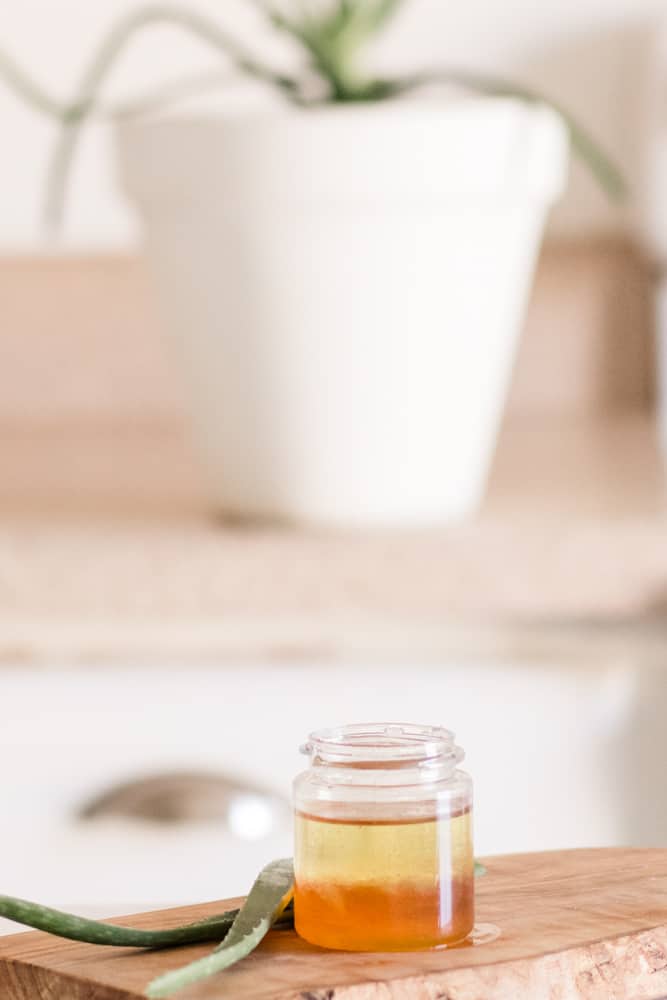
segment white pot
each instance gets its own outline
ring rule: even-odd
[[[484,491],[545,215],[563,186],[567,155],[565,128],[547,108],[507,101],[473,100],[444,105],[402,103],[316,110],[282,109],[264,114],[159,120],[121,125],[118,134],[123,183],[141,210],[166,322],[174,337],[190,393],[196,440],[207,465],[213,503],[218,510],[238,515],[370,524],[444,521],[475,511]]]

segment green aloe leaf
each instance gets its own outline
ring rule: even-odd
[[[18,65],[10,55],[0,46],[0,79],[4,79],[9,87],[35,110],[52,118],[60,118],[67,112],[67,106],[55,99]]]
[[[316,11],[307,7],[294,14],[287,15],[273,8],[262,7],[276,27],[291,36],[294,41],[305,50],[313,69],[329,88],[329,99],[335,102],[344,102],[382,99],[388,95],[383,81],[372,81],[358,68],[358,57],[364,46],[377,34],[405,0],[337,0],[337,2]]]
[[[147,988],[147,996],[152,997],[166,997],[194,983],[223,971],[251,953],[267,933],[291,901],[294,893],[294,875],[292,859],[283,859],[269,864],[261,871],[224,940],[212,954],[161,976],[152,981]]]
[[[161,948],[204,941],[219,940],[231,927],[238,911],[232,910],[200,922],[166,930],[154,930],[130,928],[83,918],[15,897],[0,895],[0,916],[29,927],[47,932],[63,938],[92,944],[130,947]]]
[[[213,941],[218,941],[228,933],[239,911],[235,909],[202,920],[177,927],[161,930],[131,928],[105,922],[88,919],[15,897],[0,895],[0,916],[20,924],[64,938],[85,943],[108,946],[160,949],[189,944]],[[280,917],[279,926],[293,927],[293,909],[289,906]]]
[[[404,4],[406,0],[360,0],[354,7],[353,13],[357,23],[363,27],[364,35],[368,38],[383,29],[388,22],[399,10]]]
[[[330,37],[347,36],[350,42],[358,45],[369,39],[381,30],[406,0],[346,0],[340,0],[321,20],[312,22],[320,25],[320,30],[326,32]]]
[[[331,9],[327,11],[317,20],[313,19],[312,23],[314,28],[330,38],[334,38],[341,34],[353,15],[355,10],[356,4],[348,0],[338,0],[338,2],[332,5]]]

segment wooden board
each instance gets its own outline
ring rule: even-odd
[[[488,944],[449,950],[402,954],[352,954],[329,952],[306,945],[291,931],[273,932],[253,956],[217,977],[181,993],[182,1000],[216,1000],[227,997],[237,1000],[576,1000],[660,1000],[667,995],[667,849],[637,850],[608,849],[508,856],[488,860],[488,875],[478,883],[478,922],[497,925],[501,934]],[[0,939],[0,999],[8,1000],[133,1000],[144,995],[145,984],[154,976],[205,953],[210,945],[151,953],[62,942],[41,933],[28,933]],[[126,918],[126,925],[168,927],[218,912],[228,906],[228,901]]]

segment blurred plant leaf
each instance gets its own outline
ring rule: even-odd
[[[313,68],[329,84],[331,100],[341,102],[379,99],[385,96],[384,90],[359,71],[358,57],[361,50],[406,0],[337,0],[333,4],[323,7],[316,13],[309,8],[302,8],[298,14],[289,16],[273,7],[268,9],[269,15],[276,27],[292,36],[307,52]]]
[[[338,19],[341,9],[338,5],[332,17],[332,12],[328,11],[316,18],[308,12],[302,12],[300,16],[289,16],[272,8],[269,15],[275,27],[290,36],[304,49],[314,70],[326,81],[330,88],[331,95],[334,100],[343,100],[347,89],[345,82],[347,66],[347,53],[341,51]]]
[[[44,89],[22,70],[6,51],[0,48],[0,78],[4,78],[8,85],[34,109],[53,118],[61,117],[66,111],[67,106],[51,97]]]
[[[365,37],[369,38],[383,29],[386,25],[398,12],[401,7],[405,4],[405,0],[361,0],[354,7],[354,13],[357,23],[363,26]]]

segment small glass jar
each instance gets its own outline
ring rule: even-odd
[[[361,724],[314,732],[302,751],[310,756],[310,767],[295,779],[295,923],[298,934],[313,944],[334,949],[354,951],[404,951],[436,947],[460,941],[472,931],[474,919],[474,860],[472,842],[472,782],[468,775],[456,768],[465,755],[454,743],[454,734],[440,727],[397,724]]]

